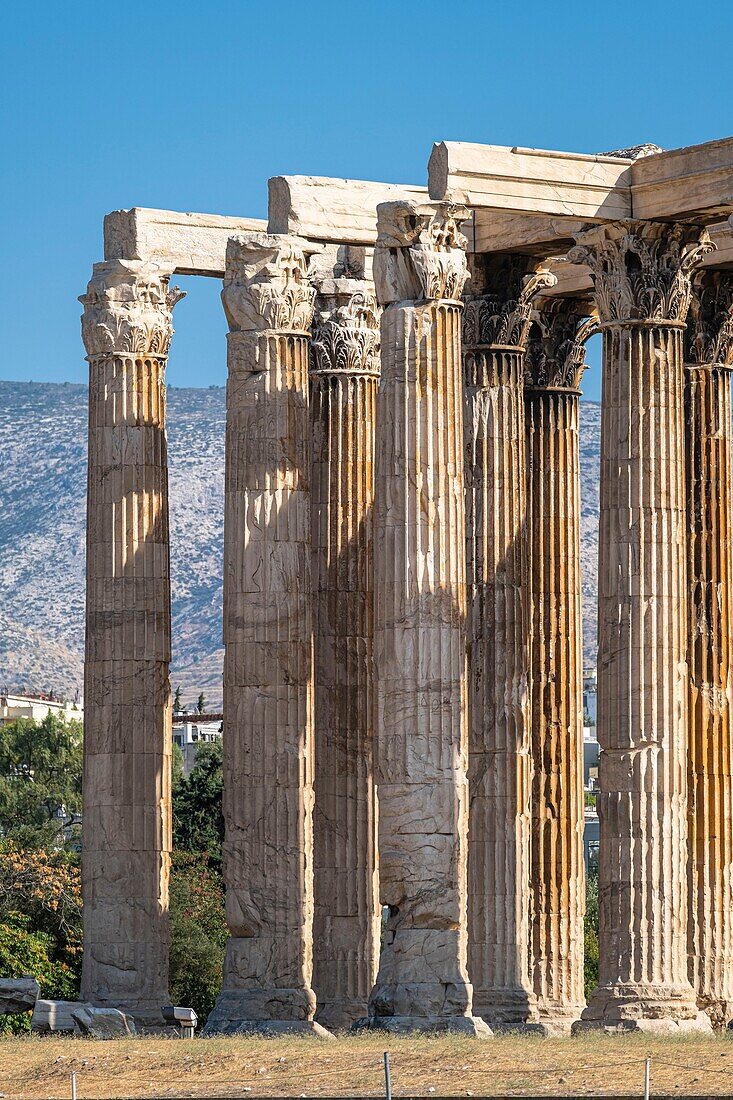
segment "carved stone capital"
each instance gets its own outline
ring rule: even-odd
[[[594,275],[595,295],[601,323],[682,322],[686,319],[691,297],[691,274],[703,257],[715,248],[705,228],[695,225],[638,221],[620,221],[591,227],[576,237],[576,245],[568,254],[569,261],[587,265]]]
[[[315,291],[308,282],[307,267],[308,244],[299,238],[284,235],[248,234],[230,239],[227,246],[226,267],[222,296],[223,305],[231,331],[269,331],[307,333],[312,319]]]
[[[311,375],[344,373],[380,375],[380,311],[373,288],[364,281],[342,278],[321,287],[312,329],[311,348]]]
[[[481,293],[467,301],[463,321],[463,342],[465,347],[486,346],[499,346],[524,348],[530,327],[533,300],[538,293],[555,285],[556,276],[541,266],[536,259],[514,254],[498,254],[482,257],[475,281]]]
[[[173,330],[171,309],[186,295],[180,289],[169,287],[170,272],[150,262],[117,259],[95,264],[86,294],[78,298],[85,308],[82,317],[82,336],[89,359],[116,354],[165,357],[168,353]]]
[[[733,271],[703,270],[695,274],[685,337],[685,363],[699,365],[733,365]]]
[[[537,389],[561,389],[578,390],[586,365],[585,358],[585,342],[598,329],[598,318],[595,307],[582,300],[575,299],[547,298],[539,301],[532,315],[532,324],[526,347],[525,364],[525,387]]]
[[[373,266],[377,298],[382,306],[405,301],[444,300],[458,301],[468,276],[465,252],[467,241],[460,231],[461,224],[469,217],[469,211],[464,207],[448,202],[418,204],[410,201],[395,201],[377,205],[378,231]]]

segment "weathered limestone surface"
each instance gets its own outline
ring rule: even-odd
[[[16,979],[10,978],[0,979],[0,1015],[32,1011],[38,998],[40,991],[39,983],[33,978],[25,977]]]
[[[731,769],[733,754],[733,683],[731,671],[733,617],[731,503],[731,365],[733,361],[733,275],[729,272],[704,272],[695,281],[685,341],[685,432],[687,487],[689,598],[689,741],[688,770],[689,870],[689,976],[701,1008],[707,1011],[716,1027],[724,1027],[733,1014],[733,780]]]
[[[638,222],[621,222],[587,231],[569,257],[591,267],[595,277],[595,298],[604,335],[599,590],[598,738],[600,743],[600,961],[599,986],[583,1016],[583,1025],[655,1030],[710,1028],[709,1020],[698,1010],[687,972],[687,588],[682,339],[690,298],[690,273],[712,245],[700,227]]]
[[[222,278],[224,274],[227,243],[230,237],[247,232],[265,231],[267,225],[266,221],[250,218],[235,218],[209,214],[180,212],[135,207],[129,210],[111,211],[104,219],[105,259],[141,260],[162,264],[170,272],[209,276]]]
[[[70,1013],[72,1018],[82,1035],[100,1039],[107,1039],[126,1038],[135,1034],[136,1030],[133,1018],[118,1010],[107,1008],[97,1008],[88,1004],[72,1006]]]
[[[376,781],[378,785],[381,901],[389,907],[386,937],[365,1025],[396,1031],[450,1029],[488,1035],[486,1027],[472,1016],[472,992],[466,969],[466,858],[468,791],[466,773],[465,539],[462,463],[463,436],[460,367],[460,296],[466,277],[464,241],[458,230],[466,211],[447,205],[400,202],[379,205],[379,233],[374,262],[377,295],[381,306],[382,378],[378,394],[375,544],[375,656],[377,675]]]
[[[443,199],[450,192],[462,193],[470,207],[512,212],[528,211],[537,214],[604,220],[632,216],[630,159],[611,155],[595,155],[459,142],[440,142],[433,146],[428,168],[430,198]]]
[[[316,241],[340,242],[373,245],[377,235],[377,207],[380,203],[403,199],[419,202],[427,199],[426,187],[390,184],[368,181],[308,176],[277,176],[268,181],[269,202],[268,207],[269,218],[268,229],[269,233],[295,233]]]
[[[160,1022],[160,1007],[168,1002],[168,886],[171,828],[170,604],[165,369],[172,331],[171,310],[182,294],[168,287],[168,272],[144,262],[113,260],[96,265],[83,302],[82,332],[90,368],[85,702],[83,850],[84,950],[82,997],[96,1006],[121,1008],[143,1022]]]
[[[596,320],[588,317],[591,308],[583,301],[546,299],[537,305],[525,360],[525,401],[528,454],[528,516],[531,587],[531,726],[533,773],[531,860],[530,867],[532,976],[540,1020],[549,1031],[568,1031],[584,1007],[584,937],[585,883],[583,851],[584,822],[581,581],[580,575],[579,386],[585,365],[584,344]]]
[[[463,330],[466,407],[466,519],[469,614],[469,773],[470,799],[468,904],[469,964],[476,1012],[492,1026],[519,1025],[535,1018],[536,1009],[529,971],[529,891],[531,760],[529,697],[530,649],[530,617],[526,498],[526,452],[524,398],[524,354],[533,295],[553,282],[552,276],[519,257],[475,258],[473,289],[478,295],[467,302]]]
[[[337,278],[319,284],[311,342],[310,393],[312,420],[312,532],[315,654],[315,790],[314,857],[315,896],[313,985],[318,999],[317,1018],[328,1028],[344,1028],[365,1015],[378,964],[380,923],[377,886],[376,808],[373,772],[374,701],[373,654],[373,539],[375,408],[379,368],[379,313],[373,287],[361,279]]]
[[[306,281],[304,243],[293,238],[253,234],[230,240],[222,299],[229,324],[225,490],[224,697],[227,731],[224,743],[224,812],[226,832],[223,850],[227,921],[231,932],[225,959],[223,988],[207,1024],[207,1032],[285,1031],[314,1032],[315,996],[312,989],[313,853],[313,642],[311,609],[310,416],[308,404],[308,336],[315,293]]]

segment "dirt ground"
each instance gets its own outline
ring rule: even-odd
[[[484,1042],[455,1037],[390,1039],[371,1035],[341,1038],[337,1041],[237,1039],[177,1040],[142,1038],[108,1041],[36,1037],[0,1040],[0,1097],[52,1100],[71,1097],[71,1073],[76,1072],[78,1100],[104,1100],[108,1098],[384,1096],[383,1051],[389,1048],[393,1096],[577,1096],[643,1095],[645,1058],[650,1054],[652,1095],[733,1095],[733,1038],[671,1038],[586,1036],[567,1040],[501,1036]]]

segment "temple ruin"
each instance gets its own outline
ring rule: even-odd
[[[481,1038],[508,1026],[557,1035],[575,1029],[708,1030],[733,1018],[733,825],[731,635],[731,371],[733,348],[733,138],[666,152],[650,145],[596,156],[448,142],[433,146],[425,187],[297,176],[270,179],[268,221],[134,208],[105,218],[104,251],[83,298],[82,331],[90,367],[83,885],[85,1002],[122,1008],[144,1023],[158,1023],[168,998],[168,877],[171,836],[170,608],[165,379],[178,272],[221,279],[228,348],[224,574],[224,868],[229,939],[222,988],[207,1031],[323,1034],[354,1025],[397,1032],[455,1030]],[[599,567],[600,976],[589,1006],[583,994],[584,905],[578,409],[586,339],[603,333]]]

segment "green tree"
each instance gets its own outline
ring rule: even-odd
[[[599,963],[599,942],[598,937],[599,921],[598,876],[597,864],[592,862],[587,874],[586,891],[586,910],[584,928],[584,981],[586,1002],[598,985]]]
[[[0,727],[0,836],[12,838],[27,847],[58,843],[63,834],[63,823],[57,814],[62,807],[66,814],[81,813],[83,729],[80,722],[50,714],[39,723],[31,719],[20,719]]]
[[[32,975],[39,983],[42,995],[49,998],[75,999],[80,979],[82,949],[80,876],[76,855],[62,850],[23,849],[11,841],[1,841],[0,846],[0,976]],[[0,1017],[0,1030],[16,1032],[30,1029],[30,1013]]]
[[[176,688],[173,701],[173,710],[175,714],[180,713],[181,709],[181,685],[178,685]]]
[[[198,698],[197,703],[197,710],[199,714],[203,714],[205,710],[206,702],[205,697],[203,692],[201,692]]]
[[[208,862],[206,857],[190,853],[176,852],[173,857],[171,879],[170,902],[171,936],[170,965],[170,986],[173,1003],[193,1007],[203,1025],[221,988],[224,957],[228,933],[225,916],[224,893],[220,875]]]
[[[219,868],[221,856],[221,846],[224,836],[224,825],[222,808],[223,778],[221,741],[198,745],[194,767],[188,776],[181,775],[173,790],[173,842],[176,849],[209,857],[215,867]]]

